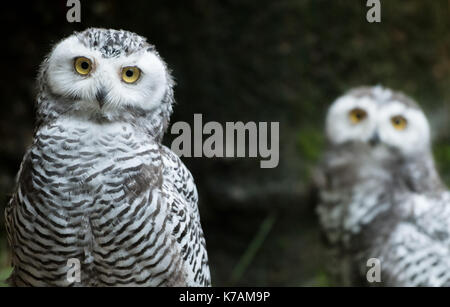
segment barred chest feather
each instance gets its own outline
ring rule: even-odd
[[[35,141],[21,166],[18,189],[12,200],[19,204],[12,212],[9,223],[15,228],[10,240],[14,250],[13,262],[17,264],[13,276],[14,282],[18,285],[70,285],[67,276],[69,259],[76,258],[81,262],[81,285],[184,285],[185,281],[179,247],[171,234],[175,226],[172,222],[169,204],[162,197],[163,171],[160,145],[128,124],[97,124],[70,119],[65,119],[40,129],[35,136]]]

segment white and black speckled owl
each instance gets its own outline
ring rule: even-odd
[[[37,101],[38,122],[32,145],[24,157],[18,176],[16,189],[6,211],[6,223],[12,254],[13,272],[10,279],[14,286],[62,286],[71,285],[94,286],[138,285],[143,286],[210,286],[208,258],[197,205],[197,192],[192,175],[177,156],[160,143],[172,112],[173,94],[173,81],[165,63],[146,39],[131,32],[91,28],[71,36],[57,44],[43,63],[39,79],[39,93]],[[81,283],[66,278],[70,269],[75,269],[68,262],[73,257],[81,262]]]
[[[326,125],[326,132],[329,145],[322,164],[319,179],[320,203],[317,209],[321,225],[335,255],[336,262],[332,264],[338,283],[346,285],[360,285],[366,282],[367,260],[375,257],[381,261],[381,284],[397,286],[450,286],[450,195],[443,185],[435,168],[430,147],[430,128],[425,115],[414,101],[403,94],[379,87],[363,87],[352,90],[335,101],[329,110]]]

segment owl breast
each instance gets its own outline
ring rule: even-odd
[[[74,258],[81,262],[81,285],[164,285],[170,279],[174,284],[183,277],[176,276],[181,262],[168,251],[168,247],[176,250],[171,234],[170,208],[161,196],[162,174],[160,146],[128,124],[96,124],[68,119],[58,121],[39,130],[35,137],[35,141],[23,163],[19,177],[19,186],[14,201],[18,203],[12,219],[16,230],[12,239],[19,265],[15,269],[17,284],[69,285],[67,260]]]

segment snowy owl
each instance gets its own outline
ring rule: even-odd
[[[16,188],[6,210],[6,224],[12,255],[13,272],[10,279],[11,285],[22,286],[211,286],[206,247],[197,204],[197,192],[192,175],[178,157],[160,142],[168,125],[173,103],[173,81],[167,66],[153,46],[142,37],[129,31],[91,28],[79,33],[75,33],[57,44],[43,63],[38,79],[39,89],[37,100],[37,123],[32,144],[23,159],[18,175]]]
[[[380,284],[396,286],[450,286],[450,197],[436,170],[430,146],[430,128],[426,116],[412,99],[401,93],[378,86],[356,88],[336,100],[329,109],[326,121],[326,133],[328,146],[321,164],[318,179],[320,194],[320,202],[317,209],[321,226],[337,261],[331,265],[339,284],[350,285],[366,283],[367,261],[374,258],[381,264],[381,277]]]

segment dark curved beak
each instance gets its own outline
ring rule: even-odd
[[[369,144],[372,146],[374,146],[378,145],[381,141],[381,139],[380,139],[378,131],[376,131],[371,137],[369,140]]]
[[[102,108],[105,102],[105,100],[107,93],[106,89],[103,87],[99,89],[99,90],[96,94],[96,100],[98,101],[100,108]]]

